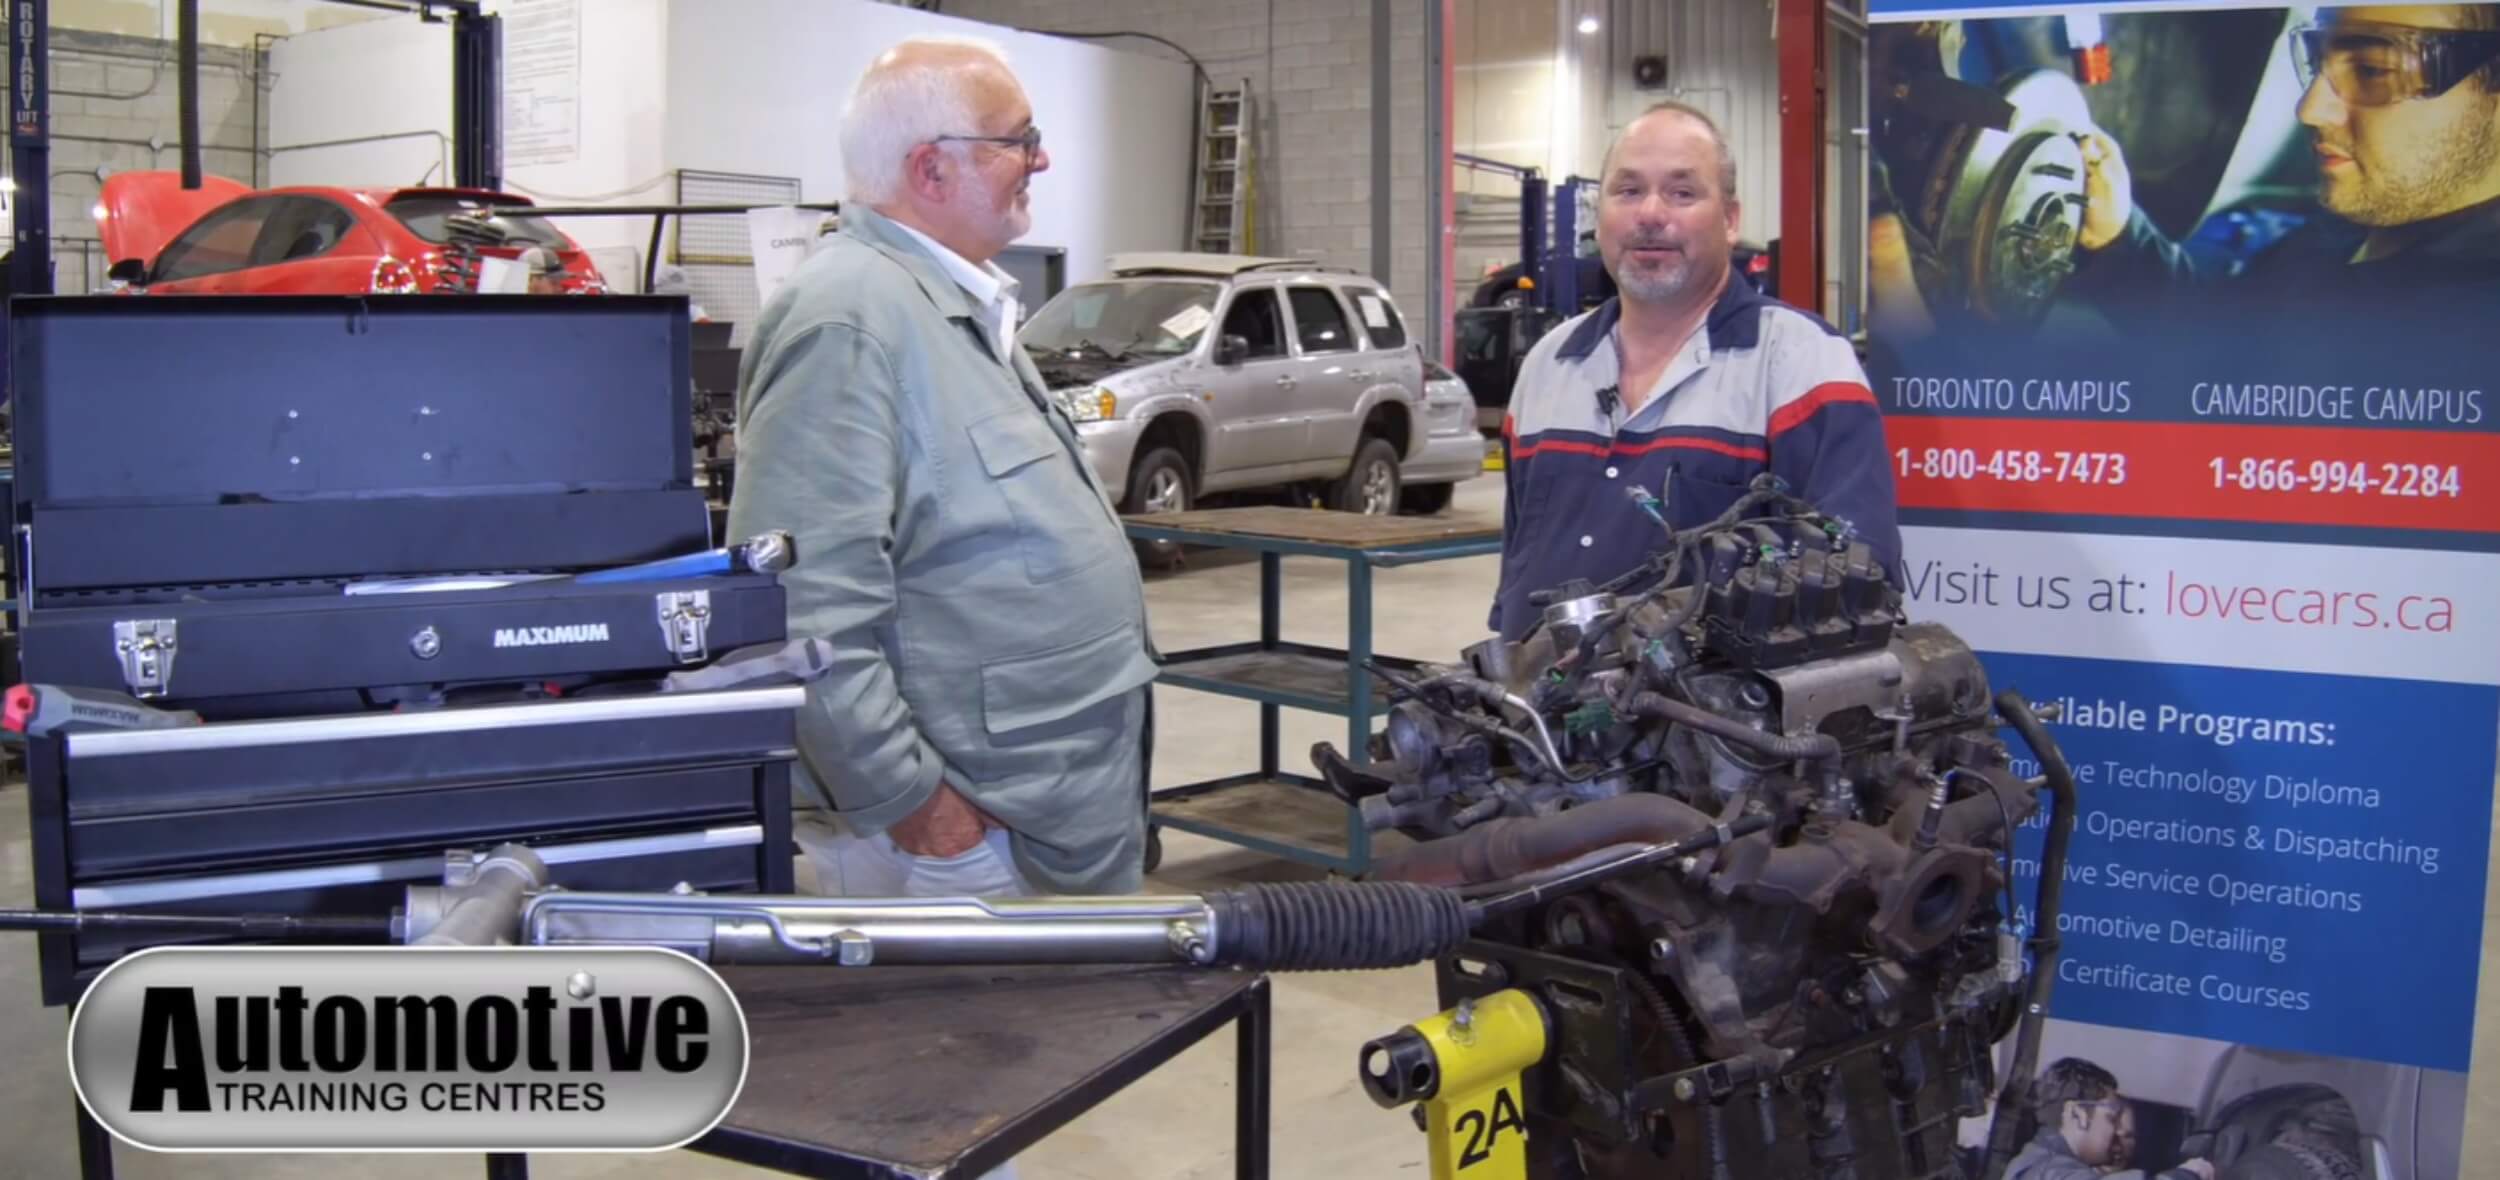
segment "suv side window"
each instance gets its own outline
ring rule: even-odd
[[[1288,292],[1295,319],[1298,339],[1302,351],[1307,354],[1351,351],[1357,346],[1341,304],[1328,288],[1299,285]]]
[[[252,264],[252,251],[264,225],[279,209],[286,198],[266,197],[239,200],[218,210],[183,234],[164,250],[149,280],[155,283],[202,277],[241,269]]]
[[[1285,336],[1281,313],[1273,288],[1261,288],[1237,290],[1226,313],[1221,335],[1240,336],[1248,342],[1245,360],[1278,359],[1286,355]]]
[[[282,204],[267,219],[250,258],[250,266],[264,266],[319,257],[335,247],[356,225],[352,214],[332,202],[317,197],[297,196],[284,198]]]
[[[1407,344],[1408,337],[1394,305],[1385,293],[1376,288],[1362,287],[1349,287],[1346,292],[1357,307],[1373,349],[1384,351],[1401,349]]]

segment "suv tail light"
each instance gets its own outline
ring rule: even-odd
[[[377,262],[369,284],[370,294],[413,294],[419,291],[417,272],[411,265],[385,254]]]

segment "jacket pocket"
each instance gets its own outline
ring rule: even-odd
[[[1157,670],[1146,652],[1144,639],[1134,624],[1123,622],[1098,635],[1038,652],[988,660],[981,666],[981,703],[985,728],[994,738],[1069,723],[1103,704],[1151,681]]]
[[[1079,461],[1032,409],[1020,407],[973,422],[967,429],[983,469],[1013,520],[1017,544],[1031,581],[1052,582],[1103,561],[1116,550],[1107,539],[1114,530],[1099,500],[1075,464]]]
[[[1670,468],[1668,486],[1672,516],[1680,530],[1706,524],[1724,513],[1750,490],[1750,480],[1735,482],[1692,471],[1685,465],[1679,464]]]

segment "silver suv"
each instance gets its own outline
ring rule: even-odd
[[[1373,514],[1438,511],[1449,503],[1455,483],[1482,473],[1483,452],[1466,389],[1423,358],[1386,289],[1358,273],[1301,261],[1204,254],[1115,256],[1110,276],[1069,287],[1036,311],[1018,335],[1059,402],[1076,422],[1092,464],[1125,513],[1183,511],[1215,493],[1284,488],[1305,490],[1332,508]]]

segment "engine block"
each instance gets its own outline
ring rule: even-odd
[[[2045,781],[2020,775],[2000,731],[2021,698],[1995,695],[1976,653],[1944,626],[1907,620],[1899,592],[1864,543],[1766,478],[1715,523],[1668,538],[1652,562],[1603,587],[1574,582],[1540,594],[1541,623],[1518,641],[1492,639],[1394,682],[1399,699],[1362,765],[1323,745],[1314,754],[1324,778],[1378,830],[1396,830],[1416,843],[1382,855],[1377,876],[1482,891],[1553,877],[1631,846],[1676,840],[1746,816],[1769,817],[1767,829],[1665,867],[1553,900],[1479,937],[1440,973],[1445,1003],[1508,986],[1530,987],[1555,1015],[1558,1047],[1529,1083],[1540,1176],[1814,1176],[1860,1180],[1964,1174],[1955,1141],[1960,1120],[1985,1113],[1994,1073],[1989,1053],[2021,1017],[2028,969],[2012,920],[2011,837],[2040,811]]]

